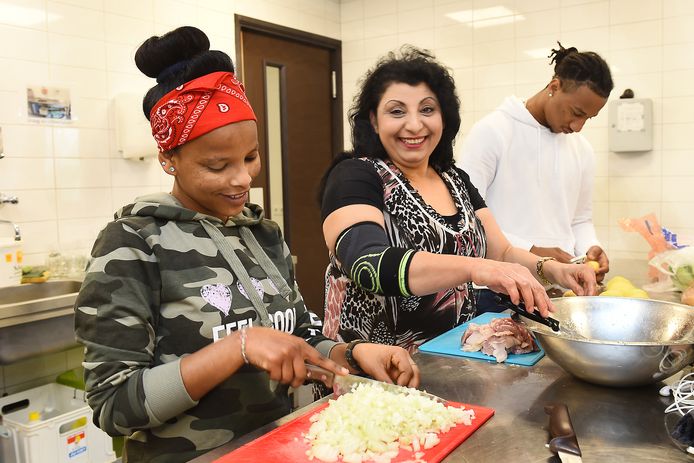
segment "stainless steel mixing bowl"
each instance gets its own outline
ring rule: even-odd
[[[551,316],[560,321],[560,332],[556,333],[546,326],[521,317],[526,326],[534,333],[548,356],[568,372],[581,379],[592,383],[611,386],[635,386],[653,383],[673,375],[694,361],[694,308],[680,304],[653,300],[596,296],[557,298],[552,300],[557,310]]]

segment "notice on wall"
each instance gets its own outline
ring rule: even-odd
[[[617,131],[622,132],[632,132],[643,131],[645,128],[645,109],[643,104],[639,102],[632,103],[622,103],[618,105],[617,112]]]
[[[32,119],[57,120],[68,121],[72,119],[71,102],[69,89],[64,88],[41,86],[29,86],[27,89],[27,102],[28,116]]]

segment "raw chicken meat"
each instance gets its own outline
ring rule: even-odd
[[[484,354],[494,356],[499,363],[506,361],[509,352],[513,354],[523,354],[539,350],[534,340],[523,325],[514,321],[510,318],[495,318],[488,324],[480,324],[470,323],[461,340],[463,350],[469,352],[480,351]]]

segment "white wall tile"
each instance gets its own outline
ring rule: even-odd
[[[55,16],[56,20],[48,22],[47,29],[49,32],[67,35],[72,35],[97,40],[104,40],[104,15],[102,11],[59,3],[52,1],[48,1],[46,11],[48,17]]]
[[[60,158],[103,158],[108,157],[109,153],[108,138],[108,131],[104,129],[96,129],[65,127],[57,127],[53,129],[54,151],[55,157]]]
[[[560,42],[566,47],[574,46],[581,51],[592,51],[599,54],[609,62],[609,38],[610,28],[606,27],[596,27],[587,29],[566,31],[562,31]],[[551,48],[557,48],[555,46]]]
[[[89,98],[74,98],[72,104],[73,126],[104,129],[109,128],[108,121],[108,113],[109,101],[105,99]]]
[[[662,13],[663,4],[663,0],[611,0],[609,8],[609,16],[611,24],[618,24],[636,22],[647,20],[651,20],[660,18]],[[669,0],[665,0],[666,4]]]
[[[13,59],[4,59],[0,58],[0,67],[3,73],[0,83],[0,90],[12,91],[13,92],[21,91],[26,88],[28,83],[37,79],[35,76],[49,76],[49,66],[45,63]]]
[[[610,28],[610,49],[615,50],[637,48],[658,46],[662,45],[662,32],[663,20],[654,20],[620,25],[616,25]]]
[[[112,43],[128,44],[136,47],[154,34],[154,25],[151,19],[146,20],[114,14],[105,14],[105,38],[107,42]]]
[[[107,216],[113,212],[111,190],[110,188],[73,188],[69,189],[56,189],[56,205],[58,214],[61,220],[70,219],[76,219]]]
[[[58,229],[58,222],[54,220],[44,220],[38,221],[24,222],[20,223],[22,236],[22,245],[23,249],[26,254],[39,253],[46,253],[59,249],[57,229]],[[55,207],[53,204],[51,207]]]
[[[662,225],[681,236],[680,228],[694,228],[694,214],[691,213],[694,211],[694,201],[691,201],[692,195],[684,196],[681,201],[663,202],[662,207],[662,216],[661,221]],[[694,242],[690,244],[691,246]]]
[[[435,48],[443,48],[454,47],[462,45],[468,45],[472,44],[473,38],[473,33],[471,28],[465,25],[455,24],[435,28],[434,32],[435,36]]]
[[[662,169],[662,163],[660,151],[647,151],[649,152],[629,153],[609,153],[609,171],[610,179],[621,177],[646,176],[661,175]]]
[[[361,32],[363,38],[368,38],[379,37],[398,34],[398,22],[397,15],[393,14],[388,14],[386,15],[376,16],[367,18],[363,21],[357,21],[349,24],[357,23],[362,25],[361,30],[357,30],[351,31],[355,38],[360,38],[356,36]],[[350,40],[349,36],[342,39],[344,40]],[[345,32],[343,28],[343,34]]]
[[[20,190],[29,189],[49,189],[54,187],[54,162],[52,158],[17,158],[7,157],[1,160],[2,164],[1,166],[3,175],[0,175],[0,191],[13,191],[16,195]]]
[[[402,33],[426,29],[432,29],[434,22],[434,13],[433,8],[423,8],[421,9],[407,10],[398,13],[398,32]]]
[[[662,47],[663,59],[663,70],[665,71],[694,69],[694,53],[691,44],[667,44]]]
[[[473,52],[474,64],[479,66],[484,65],[498,64],[513,61],[515,56],[515,49],[513,40],[503,40],[496,42],[476,43],[473,47]]]
[[[49,63],[54,64],[82,67],[96,69],[105,69],[105,45],[103,41],[97,41],[90,39],[49,33]]]
[[[474,62],[473,53],[473,46],[459,46],[450,48],[438,49],[437,52],[437,56],[440,61],[444,62],[448,66],[454,68],[466,68],[472,66]]]
[[[112,13],[123,16],[128,16],[137,18],[141,20],[152,21],[153,19],[153,0],[120,0],[116,1],[108,0],[104,4],[104,11],[107,13]],[[215,2],[208,1],[206,0],[205,3],[209,8],[213,8]],[[228,1],[223,2],[228,5]]]
[[[88,253],[92,246],[98,234],[113,217],[102,217],[100,218],[76,219],[60,219],[58,232],[60,249],[70,252]]]
[[[45,9],[45,0],[8,0],[0,3],[0,23],[15,26],[35,29],[46,30],[46,25],[47,17]],[[56,19],[51,16],[50,20]]]
[[[364,4],[363,0],[342,0],[340,4],[341,8],[341,21],[346,22],[356,20],[360,20],[364,19]],[[387,13],[393,11],[382,11],[381,14]],[[396,2],[390,2],[389,7],[392,3]],[[380,2],[374,2],[375,4]]]
[[[540,11],[529,13],[525,13],[521,16],[525,19],[515,21],[515,38],[542,35],[552,35],[558,37],[560,30],[560,9],[550,9],[548,10]]]
[[[433,9],[434,5],[433,0],[397,0],[397,7],[399,12],[403,12],[411,10],[426,8]]]
[[[694,123],[690,123],[686,124],[666,124],[662,126],[663,138],[662,148],[665,150],[684,150],[692,148],[692,141],[691,134],[694,133]]]
[[[102,70],[81,68],[70,66],[50,65],[50,81],[52,85],[71,89],[71,98],[85,97],[90,98],[103,98],[107,88],[106,71]]]
[[[364,39],[366,30],[369,29],[370,24],[376,29],[370,30],[369,37],[383,35],[381,32],[381,23],[376,21],[367,21],[359,20],[343,23],[341,25],[341,40],[346,41]],[[395,14],[390,16],[391,21],[384,21],[384,28],[388,28],[391,24],[392,26],[391,34],[396,33],[397,27],[397,22],[395,22]],[[378,18],[386,19],[389,16],[379,16]]]
[[[434,48],[435,41],[434,32],[431,28],[421,30],[398,34],[398,42],[395,46],[405,43],[409,43],[419,48],[430,50]]]
[[[694,176],[680,176],[676,177],[663,177],[662,186],[662,191],[663,197],[671,201],[675,201],[679,202],[684,201],[690,201],[692,198],[692,186],[694,183]]]
[[[659,72],[663,69],[662,60],[662,47],[647,47],[645,48],[629,49],[612,51],[606,60],[612,71],[616,80],[621,75],[642,74],[652,72]]]
[[[16,157],[52,157],[53,144],[52,131],[51,127],[40,125],[3,125],[4,152],[5,156],[13,158]]]
[[[566,6],[561,9],[560,19],[561,23],[561,30],[564,31],[594,28],[609,25],[609,2],[605,1],[603,2],[596,2],[583,4],[575,6]]]
[[[680,42],[690,43],[694,42],[694,15],[667,18],[663,19],[663,43],[669,44],[672,43],[682,43]]]
[[[375,60],[383,56],[388,52],[399,49],[402,43],[398,40],[397,36],[393,35],[391,36],[378,37],[366,40],[365,41],[364,59],[371,61],[371,65],[375,64]]]
[[[55,189],[32,189],[19,191],[15,194],[20,202],[16,205],[6,205],[0,206],[0,216],[4,219],[19,223],[50,220],[54,221],[57,220],[55,193]],[[2,192],[9,193],[7,190]],[[24,239],[25,243],[28,240]]]
[[[694,69],[682,69],[684,70],[667,71],[662,73],[662,96],[665,98],[679,96],[690,96],[694,95],[694,85],[690,85],[690,83],[694,82]]]
[[[110,71],[126,72],[136,74],[141,74],[134,62],[134,57],[137,47],[133,45],[106,43],[106,69]]]
[[[509,87],[514,85],[515,79],[515,73],[516,69],[514,63],[503,63],[487,66],[481,66],[474,68],[474,82],[476,88],[485,88],[503,86]]]
[[[365,18],[372,15],[374,16],[395,13],[398,11],[398,0],[380,0],[376,2],[370,2],[362,8],[366,9],[366,15],[363,11],[351,11],[345,12],[343,9],[342,15],[348,14],[348,17],[352,15],[360,15],[360,17]],[[341,0],[340,3],[343,4],[348,2],[351,0]]]
[[[611,203],[618,202],[657,202],[661,201],[661,186],[662,182],[660,177],[653,176],[649,177],[610,177],[609,188],[609,199]]]
[[[676,17],[688,15],[694,15],[694,3],[690,0],[667,0],[663,2],[663,17],[669,17],[676,16]]]
[[[608,130],[603,127],[598,127],[593,125],[591,120],[586,123],[581,131],[581,133],[590,143],[595,152],[604,152],[608,151]]]
[[[158,186],[160,181],[161,168],[156,159],[149,159],[141,160],[120,159],[112,159],[110,165],[111,185],[121,187],[142,185],[143,186]]]
[[[683,150],[668,150],[662,152],[662,173],[664,177],[664,182],[667,182],[667,176],[685,176],[694,177],[694,149],[690,148]],[[665,200],[670,199],[666,197]]]
[[[0,123],[7,124],[7,123],[14,124],[27,123],[27,112],[26,93],[22,92],[0,91],[0,100],[4,103],[0,105]]]
[[[88,188],[105,187],[110,186],[110,179],[108,175],[103,174],[110,172],[109,159],[95,159],[85,158],[79,159],[59,158],[55,160],[55,166],[56,188]],[[98,172],[101,175],[94,175]]]

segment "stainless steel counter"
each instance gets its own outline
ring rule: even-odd
[[[544,405],[554,402],[567,403],[583,455],[583,462],[693,462],[694,458],[687,455],[673,444],[666,431],[664,410],[671,400],[658,395],[663,383],[641,388],[618,389],[596,386],[575,379],[546,357],[533,367],[527,367],[423,354],[415,355],[422,372],[422,388],[446,399],[493,408],[497,413],[443,461],[449,463],[518,462],[559,462],[545,446],[549,439],[547,430],[548,418],[544,411]],[[213,461],[243,444],[308,411],[314,404],[194,460],[199,463]]]
[[[668,435],[664,410],[673,400],[658,395],[663,383],[639,388],[613,388],[597,386],[575,379],[547,357],[531,367],[492,363],[468,359],[437,356],[420,353],[415,356],[421,371],[423,389],[449,400],[495,408],[495,415],[447,457],[445,463],[523,462],[560,462],[545,446],[549,439],[547,430],[548,418],[544,411],[544,405],[554,402],[567,403],[585,463],[694,462],[694,456],[687,455],[675,445]],[[310,410],[317,402],[194,460],[198,463],[211,462],[244,444]],[[640,286],[646,282],[646,262],[637,260],[620,260],[613,263],[609,277],[622,274]],[[675,293],[651,294],[656,299],[679,301],[679,295]],[[667,424],[672,427],[678,418],[670,413]]]

